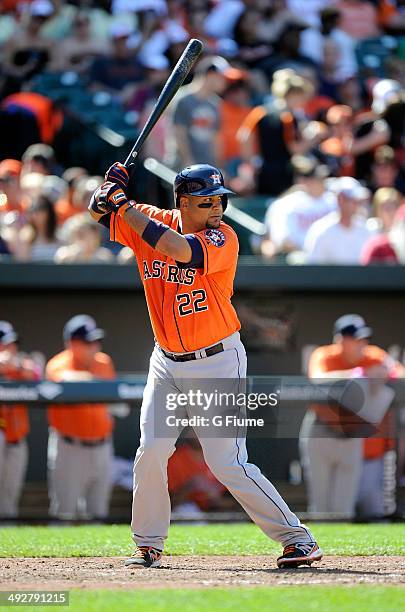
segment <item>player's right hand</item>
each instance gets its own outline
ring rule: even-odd
[[[119,162],[115,162],[107,171],[105,175],[105,181],[114,183],[120,186],[122,190],[126,193],[126,190],[128,186],[129,180],[129,174],[127,169],[124,165]]]
[[[127,202],[127,198],[126,195],[122,189],[118,184],[111,182],[104,182],[94,193],[91,201],[95,203],[94,209],[101,213],[117,212],[119,208]]]

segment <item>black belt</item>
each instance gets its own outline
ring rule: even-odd
[[[19,440],[13,441],[7,441],[6,444],[10,446],[16,446],[20,444],[24,439],[25,441],[25,437]]]
[[[75,438],[74,438],[67,436],[61,436],[64,441],[70,444],[76,444],[80,446],[87,447],[96,447],[101,445],[105,443],[109,438],[98,439],[94,440],[82,440]]]
[[[208,357],[215,355],[224,351],[223,343],[219,343],[215,345],[206,349],[203,349],[200,351],[190,353],[178,354],[169,353],[162,349],[163,354],[168,358],[173,361],[179,362],[183,362],[192,360],[196,360],[202,358],[197,356],[198,353],[203,353],[202,357]]]

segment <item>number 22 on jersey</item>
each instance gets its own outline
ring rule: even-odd
[[[201,289],[197,289],[199,290],[194,290],[189,293],[184,293],[176,295],[176,300],[178,307],[179,315],[183,317],[196,313],[208,310],[208,305],[206,304],[207,296],[205,290]]]

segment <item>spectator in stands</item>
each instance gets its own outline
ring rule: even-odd
[[[328,95],[326,91],[323,91],[323,86],[320,78],[320,74],[318,70],[312,67],[307,66],[299,68],[299,74],[304,80],[308,81],[313,88],[313,94],[305,106],[304,112],[306,117],[310,120],[314,120],[320,122],[324,122],[327,110],[334,105],[335,101]],[[323,127],[325,130],[325,138],[326,136],[326,130],[324,125]]]
[[[354,265],[360,263],[360,255],[365,244],[372,233],[366,226],[365,219],[358,214],[360,204],[367,200],[369,192],[355,179],[351,177],[342,177],[335,180],[333,188],[337,196],[338,210],[315,222],[311,227],[305,239],[304,250],[307,255],[307,264],[327,264]]]
[[[56,236],[56,215],[53,204],[46,196],[41,195],[33,200],[27,211],[27,216],[28,222],[23,228],[20,233],[20,240],[19,251],[15,257],[21,261],[53,261],[56,252],[61,245]]]
[[[366,406],[361,405],[358,410],[350,411],[346,408],[332,404],[312,404],[304,418],[300,434],[300,445],[301,457],[305,472],[309,497],[309,510],[315,512],[342,513],[349,517],[353,516],[363,461],[363,441],[361,436],[368,435],[374,430],[357,413]],[[379,347],[368,344],[372,331],[360,315],[348,314],[339,318],[334,325],[332,344],[319,347],[311,354],[308,369],[308,376],[313,379],[339,379],[364,377],[386,381],[393,369],[400,371],[403,377],[404,368]]]
[[[327,38],[323,43],[319,77],[320,83],[320,90],[321,94],[326,96],[333,100],[337,100],[338,94],[338,85],[340,78],[339,72],[340,52],[340,48],[337,42],[331,38]]]
[[[71,167],[64,172],[62,176],[67,185],[67,190],[63,197],[58,199],[55,204],[55,210],[57,217],[58,224],[62,224],[69,218],[79,212],[77,208],[74,204],[76,188],[80,178],[87,177],[87,171],[81,167]]]
[[[302,133],[302,124],[306,125],[304,109],[313,92],[313,87],[305,80],[292,71],[288,70],[282,70],[275,73],[272,88],[272,93],[275,99],[273,104],[257,106],[251,111],[242,124],[238,134],[241,142],[241,148],[243,159],[247,164],[251,164],[252,174],[256,173],[256,189],[258,193],[275,196],[280,194],[292,185],[292,171],[289,163],[292,155],[297,154],[304,154],[312,148],[316,141],[317,136],[312,140],[306,140]]]
[[[119,252],[116,259],[117,263],[123,265],[132,264],[136,262],[135,257],[133,251],[128,247],[123,247]]]
[[[265,222],[267,234],[261,245],[261,252],[264,257],[271,257],[275,254],[286,254],[293,251],[301,251],[304,246],[305,238],[309,229],[313,223],[336,209],[336,196],[325,188],[325,179],[329,174],[327,166],[320,164],[314,157],[297,155],[292,157],[292,165],[294,172],[295,187],[286,194],[271,204],[266,215]]]
[[[102,184],[103,180],[102,176],[90,176],[84,175],[76,178],[74,182],[73,192],[71,198],[71,206],[68,211],[68,219],[75,214],[81,213],[87,210],[88,204],[91,196],[95,189]]]
[[[45,69],[52,59],[53,47],[52,42],[42,35],[42,27],[54,11],[52,3],[48,0],[33,0],[28,6],[27,15],[23,16],[21,23],[17,30],[6,44],[3,53],[3,70],[5,78],[2,89],[2,97],[18,92],[23,84],[35,75]]]
[[[378,15],[376,7],[372,0],[338,0],[335,3],[341,14],[341,18],[340,25],[341,29],[349,35],[355,40],[362,40],[368,38],[374,38],[379,35],[378,20]]]
[[[214,5],[207,17],[205,23],[205,31],[208,36],[217,39],[231,39],[234,28],[238,20],[246,7],[254,6],[256,4],[250,0],[229,0],[227,1],[222,1]]]
[[[27,405],[14,404],[10,405],[2,404],[0,408],[0,518],[15,518],[18,514],[18,506],[25,478],[28,456],[28,448],[26,439],[29,432],[29,421]],[[40,370],[31,359],[19,351],[18,335],[9,321],[0,321],[0,379],[7,381],[31,381],[40,379]]]
[[[268,40],[264,41],[260,35],[259,31],[263,17],[262,13],[255,6],[247,6],[244,10],[236,22],[232,34],[232,38],[235,42],[237,46],[236,58],[242,62],[246,66],[251,69],[255,68],[261,60],[270,56],[273,49]]]
[[[102,234],[102,230],[101,226],[93,221],[86,212],[74,216],[66,223],[63,229],[66,238],[67,246],[61,246],[56,252],[54,258],[55,263],[61,264],[78,263],[111,263],[114,259],[112,252],[106,248],[101,247]]]
[[[356,177],[360,180],[370,181],[370,171],[373,161],[373,153],[377,147],[387,144],[393,148],[395,153],[400,157],[403,150],[402,135],[404,131],[405,111],[405,98],[403,90],[398,82],[391,79],[382,79],[373,86],[372,93],[372,106],[371,113],[364,114],[358,121],[355,133],[355,140],[352,147],[352,152],[356,157]]]
[[[53,65],[53,69],[57,71],[73,71],[79,74],[85,73],[89,68],[94,58],[105,54],[105,42],[102,38],[94,36],[90,28],[90,17],[88,13],[79,11],[75,16],[73,20],[71,34],[63,39],[58,45],[58,52],[54,59]]]
[[[372,205],[374,216],[367,220],[367,225],[372,231],[380,233],[386,233],[390,231],[393,225],[397,211],[401,205],[402,201],[401,194],[395,189],[391,187],[382,187],[377,190],[373,196]]]
[[[20,179],[20,186],[23,198],[24,208],[26,213],[31,204],[33,200],[42,195],[43,195],[43,189],[45,181],[46,175],[40,173],[34,172],[30,172],[25,174],[21,174]]]
[[[355,72],[343,77],[337,88],[338,94],[338,102],[343,105],[350,107],[355,115],[363,111],[365,107],[361,86]]]
[[[241,125],[251,110],[250,98],[251,90],[247,73],[237,68],[232,68],[227,72],[226,79],[226,88],[222,95],[222,99],[220,103],[220,121],[221,129],[219,135],[219,151],[218,156],[220,160],[220,166],[223,167],[230,176],[234,176],[237,172],[237,168],[242,159],[241,146],[237,136],[238,131]]]
[[[48,420],[50,427],[50,434],[48,446],[49,487],[50,499],[50,514],[64,520],[74,519],[80,517],[80,504],[84,505],[85,518],[103,519],[107,517],[110,497],[110,469],[113,453],[112,440],[113,420],[109,413],[105,404],[88,404],[50,406],[48,410]],[[111,358],[101,351],[101,341],[104,336],[104,331],[97,327],[96,321],[92,317],[85,315],[77,315],[66,323],[63,334],[65,350],[53,357],[46,366],[46,377],[50,380],[58,382],[67,381],[111,380],[116,376]]]
[[[306,0],[305,5],[305,19],[312,27],[316,27],[320,25],[320,20],[323,9],[327,8],[330,3],[330,0]],[[301,0],[287,0],[287,7],[294,13],[299,15],[302,10],[303,6]]]
[[[287,21],[277,37],[273,42],[273,54],[259,63],[258,67],[265,73],[270,83],[274,73],[279,70],[288,68],[299,71],[300,66],[316,66],[312,59],[301,54],[300,50],[301,42],[301,33],[309,26],[299,18],[296,17]]]
[[[0,102],[0,127],[2,135],[0,142],[0,156],[20,159],[29,146],[35,143],[53,144],[55,138],[63,124],[63,115],[52,100],[44,95],[31,91],[23,91],[8,96]]]
[[[145,70],[145,84],[138,87],[135,92],[130,92],[129,100],[125,102],[128,109],[137,113],[139,130],[145,123],[147,118],[155,104],[167,80],[169,73],[169,61],[165,55],[155,55],[142,60],[142,64]],[[154,128],[153,134],[153,138],[149,138],[145,143],[142,152],[143,158],[152,157],[163,160],[166,154],[168,135],[170,121],[168,114],[164,114]]]
[[[219,166],[219,133],[221,128],[220,121],[220,95],[226,87],[226,74],[232,68],[224,58],[217,56],[204,58],[198,63],[193,81],[190,85],[184,87],[182,92],[178,95],[173,112],[173,137],[170,144],[172,148],[171,157],[171,166],[178,168],[197,163],[208,163],[215,166]]]
[[[324,46],[325,42],[331,40],[337,45],[338,49],[337,65],[336,69],[337,75],[341,80],[349,75],[355,74],[357,69],[357,63],[355,55],[355,44],[352,38],[340,28],[341,12],[334,6],[325,6],[320,13],[320,26],[314,25],[301,33],[301,50],[303,54],[309,57],[318,64],[321,64],[324,56]],[[305,17],[308,22],[307,11]]]
[[[305,10],[305,22],[301,18],[302,11],[297,11],[291,10],[288,0],[273,0],[270,2],[263,2],[261,6],[257,3],[261,12],[261,16],[258,27],[258,35],[260,40],[264,43],[269,43],[274,44],[274,42],[279,40],[280,34],[288,27],[297,25],[302,28],[310,26],[306,18],[307,14]]]
[[[403,170],[399,169],[398,164],[395,158],[395,154],[393,149],[387,145],[379,146],[374,152],[373,161],[371,168],[371,177],[368,185],[373,192],[382,188],[396,188],[403,194],[405,194],[405,179]]]
[[[10,212],[22,213],[22,195],[20,187],[21,162],[13,159],[5,159],[0,162],[0,193],[4,195],[3,201],[0,208],[0,215]]]
[[[133,50],[129,48],[128,43],[129,38],[132,33],[132,27],[128,24],[117,22],[111,25],[110,33],[111,39],[111,50],[109,54],[95,59],[90,69],[91,88],[99,90],[123,93],[124,88],[135,84],[139,84],[144,78],[144,70],[135,56]]]
[[[142,3],[136,7],[138,23],[138,30],[141,36],[137,42],[136,53],[140,63],[142,64],[147,60],[167,54],[172,45],[176,45],[181,44],[183,49],[189,37],[189,35],[180,22],[179,14],[175,15],[175,7],[168,13],[166,2],[157,3],[155,2],[151,4],[146,3],[142,7]]]
[[[361,256],[361,262],[363,265],[376,264],[400,264],[405,265],[405,205],[402,205],[396,212],[393,225],[388,233],[383,233],[369,239],[364,246]]]
[[[21,173],[21,162],[13,159],[6,159],[0,162],[0,233],[3,254],[8,254],[14,257],[20,252],[20,232],[26,223],[26,207],[29,201],[27,197],[22,190],[20,181]]]
[[[33,144],[27,148],[22,157],[22,174],[35,173],[46,175],[54,174],[56,167],[55,153],[51,146],[44,144]]]
[[[328,138],[321,142],[319,147],[320,151],[331,170],[332,174],[336,176],[354,176],[354,158],[351,152],[353,140],[353,111],[348,105],[334,105],[326,112],[326,120],[329,130]]]

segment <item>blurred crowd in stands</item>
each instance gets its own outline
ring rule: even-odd
[[[191,0],[71,0],[1,0],[0,5],[0,129],[0,253],[18,261],[93,262],[128,261],[87,216],[87,201],[110,163],[125,156],[190,36],[204,41],[204,55],[149,138],[141,155],[155,158],[176,171],[191,163],[212,163],[225,171],[227,182],[242,198],[232,203],[264,224],[261,237],[251,243],[251,250],[271,262],[286,261],[292,264],[405,264],[405,159],[404,148],[405,84],[405,0]],[[145,170],[138,167],[133,196],[161,205],[171,205],[162,188],[151,188],[151,178]]]

